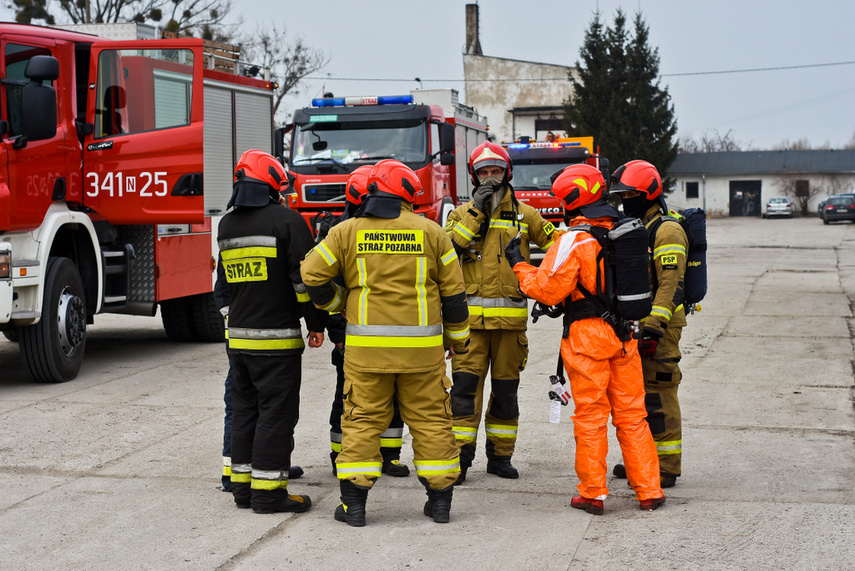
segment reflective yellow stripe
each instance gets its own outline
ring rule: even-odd
[[[550,241],[545,245],[543,249],[546,250],[547,250],[555,243],[554,241]]]
[[[319,309],[333,313],[339,313],[343,308],[343,293],[344,289],[333,281],[332,283],[335,291],[335,295],[331,301],[327,304],[319,307]]]
[[[453,426],[452,429],[456,440],[469,441],[476,441],[477,433],[477,428],[465,427]]]
[[[338,453],[340,453],[342,449],[342,444],[339,442],[331,442],[331,451]]]
[[[358,322],[360,324],[367,324],[367,299],[370,289],[367,285],[367,273],[364,258],[357,258],[358,274],[359,272],[358,282],[362,289],[360,295],[359,301]]]
[[[441,260],[443,265],[447,265],[457,259],[457,254],[453,249],[448,252],[442,256]]]
[[[662,255],[670,253],[673,254],[679,254],[686,255],[686,249],[682,245],[676,244],[666,244],[654,249],[654,260]]]
[[[681,439],[676,441],[664,441],[656,443],[657,453],[660,455],[668,455],[681,454]]]
[[[499,438],[516,438],[518,431],[518,427],[513,425],[497,425],[485,424],[485,432],[488,437]]]
[[[364,475],[368,477],[380,477],[382,473],[382,462],[358,462],[354,463],[336,463],[337,475],[339,479],[345,479],[349,476],[358,475]]]
[[[502,220],[491,219],[489,227],[492,228],[519,228],[522,233],[528,233],[528,224],[526,223]]]
[[[422,348],[443,346],[442,335],[420,337],[406,336],[372,336],[352,335],[348,334],[346,337],[346,345],[357,347],[376,347],[399,348]]]
[[[669,321],[672,317],[672,312],[665,307],[653,305],[651,312],[651,315],[655,315],[663,317]]]
[[[460,472],[460,466],[459,457],[447,460],[413,460],[418,476],[434,475]]]
[[[304,343],[302,338],[290,339],[243,339],[229,338],[229,348],[234,349],[259,350],[276,350],[301,349],[305,347]]]
[[[472,240],[474,237],[474,233],[464,226],[459,223],[456,224],[453,230],[468,240]]]
[[[223,260],[232,260],[240,258],[253,257],[260,257],[273,258],[277,257],[277,249],[274,247],[268,247],[259,246],[255,247],[237,248],[222,251],[221,254]]]
[[[417,296],[417,303],[419,311],[419,326],[427,326],[427,307],[425,281],[426,283],[426,258],[420,256],[417,260],[417,269],[415,289]]]
[[[251,483],[251,473],[238,473],[232,470],[231,475],[231,483]]]
[[[300,302],[309,302],[310,300],[308,293],[296,293],[297,301]]]
[[[464,338],[470,334],[470,327],[467,325],[464,329],[458,330],[454,330],[446,328],[445,333],[448,337],[455,340]]]
[[[287,488],[288,480],[270,480],[251,478],[251,489],[258,490],[274,490],[282,488]]]
[[[470,316],[478,316],[482,315],[485,317],[528,317],[527,308],[484,308],[480,306],[469,306],[469,310]]]
[[[231,468],[230,466],[224,466],[223,469],[223,476],[225,476],[229,477],[232,475]]]
[[[401,448],[403,443],[402,438],[385,438],[381,436],[380,443],[381,447],[388,448]]]
[[[336,258],[323,241],[315,247],[318,252],[325,260],[330,267],[337,262]]]

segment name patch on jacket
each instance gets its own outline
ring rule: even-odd
[[[265,258],[245,258],[234,260],[223,260],[223,265],[228,283],[262,281],[267,281],[267,267]]]
[[[662,255],[661,258],[661,263],[664,269],[677,269],[677,255]]]
[[[416,230],[385,231],[371,230],[358,230],[356,240],[357,254],[381,253],[386,254],[424,254],[424,230]]]

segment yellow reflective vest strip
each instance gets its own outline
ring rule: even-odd
[[[443,265],[447,265],[457,259],[457,254],[453,249],[448,252],[442,256],[441,260]]]
[[[427,294],[425,286],[427,277],[426,258],[420,256],[416,261],[417,265],[415,289],[417,297],[417,302],[419,314],[419,326],[426,326],[428,321],[427,316]]]
[[[672,312],[665,307],[653,305],[651,312],[651,315],[655,315],[659,316],[663,318],[667,321],[672,318]]]
[[[471,231],[460,223],[459,223],[454,226],[454,231],[456,232],[468,240],[472,240],[475,236],[475,233]]]
[[[654,259],[667,254],[680,254],[686,257],[686,248],[681,245],[677,244],[666,244],[661,246],[654,249],[653,255]]]
[[[367,300],[370,290],[367,284],[367,273],[364,258],[357,258],[358,278],[358,283],[362,290],[359,299],[358,323],[363,324],[367,323]]]
[[[445,329],[445,333],[449,338],[457,340],[458,339],[462,339],[466,337],[470,334],[470,329],[467,323],[466,328],[457,330],[448,328]]]
[[[256,350],[258,351],[303,349],[305,346],[300,329],[253,329],[229,327],[228,336],[228,345],[230,349]]]
[[[222,251],[221,256],[224,261],[245,258],[256,257],[275,258],[277,255],[277,251],[276,247],[246,247],[244,248],[234,248]]]
[[[319,306],[319,309],[333,313],[339,313],[344,307],[344,289],[334,282],[331,282],[335,291],[335,295],[329,303],[323,306]]]
[[[470,296],[467,300],[470,316],[499,317],[527,317],[528,313],[527,308],[527,303],[524,299],[518,301],[506,298],[485,298],[474,296]]]

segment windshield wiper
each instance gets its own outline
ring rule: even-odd
[[[358,162],[373,160],[378,160],[391,159],[395,158],[389,155],[382,155],[382,156],[360,157],[354,160],[354,162],[360,161]]]
[[[334,163],[339,166],[344,166],[342,162],[337,159],[330,157],[309,157],[303,158],[295,159],[293,165],[297,166],[305,162],[309,162],[312,163],[318,161],[329,161]]]

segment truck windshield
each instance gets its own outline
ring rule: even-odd
[[[380,160],[391,158],[408,164],[411,168],[424,165],[427,161],[427,131],[424,120],[398,120],[392,121],[332,122],[316,122],[298,126],[292,144],[290,163],[292,167],[308,166],[321,167],[325,164],[334,163],[338,165],[375,163]]]
[[[511,182],[515,189],[524,190],[549,190],[551,187],[551,175],[569,165],[567,164],[552,163],[540,164],[521,164],[513,163],[513,178]]]

